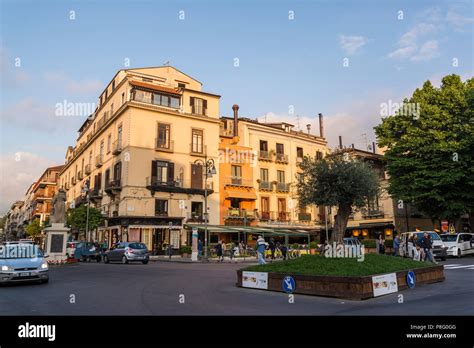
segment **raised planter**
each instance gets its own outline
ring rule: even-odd
[[[282,273],[276,273],[268,272],[268,287],[266,290],[283,292],[282,283],[285,276],[292,276],[296,284],[295,291],[292,293],[320,296],[332,297],[357,300],[362,300],[374,297],[372,281],[372,276],[321,276],[297,275]],[[411,270],[415,273],[416,279],[416,286],[445,281],[443,265],[437,265],[424,268],[415,269]],[[408,288],[406,281],[408,270],[396,272],[398,286],[398,290],[403,290]],[[237,286],[242,287],[242,270],[237,270]]]

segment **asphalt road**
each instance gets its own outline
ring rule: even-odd
[[[442,264],[449,265],[445,272],[446,282],[422,286],[377,298],[363,301],[355,301],[300,295],[295,295],[295,302],[290,305],[287,294],[267,291],[236,288],[236,270],[244,265],[225,263],[198,264],[165,262],[151,262],[147,265],[137,264],[124,265],[120,264],[86,263],[50,268],[50,282],[46,284],[25,284],[0,287],[0,315],[202,315],[474,315],[474,256],[469,256],[462,259],[449,259]],[[398,303],[398,294],[403,294],[403,304]]]

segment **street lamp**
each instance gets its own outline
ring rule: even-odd
[[[204,217],[205,227],[205,242],[204,248],[205,246],[203,261],[206,262],[209,262],[208,253],[209,238],[208,233],[208,201],[207,178],[211,177],[217,173],[215,167],[215,163],[213,159],[208,159],[206,154],[204,161],[200,159],[197,160],[193,163],[196,164],[203,165],[205,168],[205,184],[204,182],[205,190],[205,205],[204,209],[205,213]]]

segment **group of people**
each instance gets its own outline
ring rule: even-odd
[[[433,247],[433,243],[430,235],[426,231],[421,239],[415,234],[410,237],[408,242],[412,244],[413,259],[417,261],[423,261],[427,260],[434,263],[437,263],[435,259],[432,251]],[[402,243],[400,238],[397,234],[393,241],[393,256],[400,256],[400,249],[406,247]],[[381,254],[385,254],[385,241],[382,235],[379,235],[376,241],[377,252]]]

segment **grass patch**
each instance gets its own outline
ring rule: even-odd
[[[358,262],[356,258],[327,258],[317,255],[304,255],[296,259],[271,263],[264,265],[257,265],[244,268],[241,271],[271,272],[289,274],[308,275],[335,276],[364,276],[389,273],[433,266],[435,265],[430,262],[420,262],[409,259],[387,255],[370,254],[366,254],[364,261]]]

